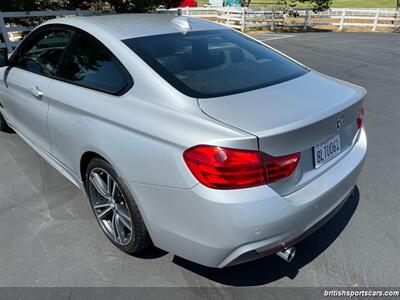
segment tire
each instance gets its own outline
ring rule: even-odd
[[[134,254],[139,252],[151,244],[151,240],[135,200],[122,180],[116,173],[110,164],[99,158],[94,158],[89,164],[86,171],[85,182],[85,186],[87,195],[94,213],[99,224],[105,234],[112,243],[121,250],[129,254]]]
[[[2,114],[0,112],[0,131],[3,132],[10,132],[11,130],[4,118]]]

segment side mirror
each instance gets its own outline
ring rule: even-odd
[[[7,66],[9,61],[8,60],[8,53],[6,49],[0,49],[0,67],[2,67]]]

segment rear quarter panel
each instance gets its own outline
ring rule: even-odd
[[[83,154],[88,151],[96,152],[110,162],[125,181],[178,188],[190,188],[198,183],[188,170],[183,161],[182,154],[185,149],[197,144],[206,143],[227,146],[257,149],[257,141],[255,137],[222,125],[204,116],[198,108],[195,99],[190,100],[194,110],[198,109],[198,115],[194,112],[189,113],[184,110],[178,110],[155,104],[145,98],[140,98],[140,92],[136,92],[139,87],[135,87],[126,95],[119,97],[109,95],[53,79],[48,91],[49,107],[48,120],[53,156],[80,178],[80,161]]]

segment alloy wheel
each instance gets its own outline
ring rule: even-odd
[[[128,206],[124,196],[115,179],[105,170],[101,168],[95,168],[90,172],[89,179],[89,196],[91,204],[98,220],[103,230],[111,240],[121,245],[126,245],[132,240],[132,221]]]

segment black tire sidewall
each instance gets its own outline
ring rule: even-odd
[[[8,127],[4,118],[0,112],[0,131],[5,132],[8,128]]]
[[[2,114],[0,112],[0,132],[13,133],[15,133],[13,129],[7,124],[7,122]]]

